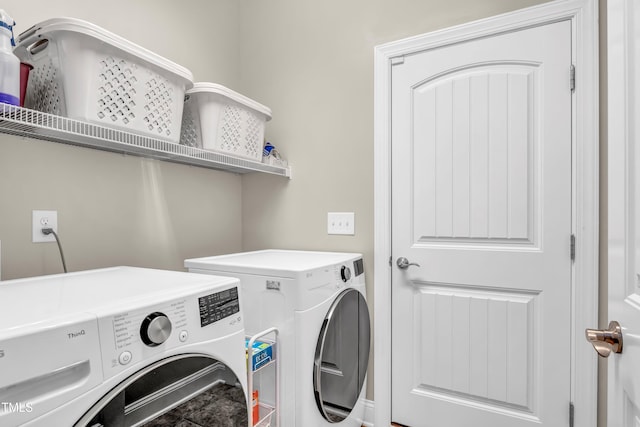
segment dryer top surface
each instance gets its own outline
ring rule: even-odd
[[[306,251],[281,250],[270,249],[266,250],[231,254],[185,260],[185,268],[198,269],[277,276],[282,277],[293,277],[298,273],[325,267],[349,262],[362,257],[362,254],[354,253],[322,252]]]

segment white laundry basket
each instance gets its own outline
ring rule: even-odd
[[[73,18],[56,18],[39,23],[18,36],[15,53],[21,60],[34,66],[29,78],[25,107],[44,112],[90,122],[177,143],[179,139],[185,91],[193,86],[193,76],[189,70],[126,40],[93,24]]]
[[[271,110],[267,107],[256,102],[245,96],[218,84],[198,82],[194,84],[193,88],[187,91],[186,95],[182,127],[182,144],[214,151],[259,162],[262,158],[265,122],[271,119]]]

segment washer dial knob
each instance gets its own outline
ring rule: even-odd
[[[151,347],[157,346],[165,342],[170,336],[172,329],[172,325],[170,319],[163,313],[159,312],[155,312],[148,315],[142,322],[140,332],[142,340],[145,344]]]
[[[343,282],[347,282],[351,277],[351,271],[347,266],[343,265],[341,268],[341,277]]]

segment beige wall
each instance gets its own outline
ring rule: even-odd
[[[243,249],[248,250],[268,247],[354,251],[364,253],[368,283],[368,294],[372,308],[373,282],[373,59],[374,46],[402,38],[544,2],[540,0],[450,0],[345,1],[277,0],[268,1],[242,0],[241,5],[241,71],[243,88],[258,100],[272,107],[274,119],[267,127],[267,136],[293,164],[293,178],[289,183],[277,178],[250,175],[243,177]],[[356,219],[356,236],[327,236],[326,217],[328,211],[354,211]],[[367,396],[373,398],[373,376],[370,368]]]
[[[5,135],[0,135],[0,240],[2,244],[2,279],[6,279],[61,272],[61,265],[56,244],[31,244],[31,211],[35,209],[57,210],[60,234],[69,270],[78,270],[122,264],[173,269],[181,269],[184,258],[241,250],[241,178],[233,174]],[[186,8],[185,3],[168,0],[112,0],[106,3],[78,0],[29,0],[4,5],[16,20],[18,33],[50,17],[71,16],[88,20],[189,68],[198,80],[216,81],[231,87],[239,85],[238,22],[239,7],[235,0],[192,0]]]

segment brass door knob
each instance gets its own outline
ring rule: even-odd
[[[585,334],[586,339],[591,343],[598,354],[602,357],[607,358],[612,352],[617,353],[621,353],[623,348],[622,330],[620,324],[616,321],[611,321],[608,330],[586,329]]]

